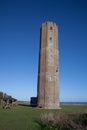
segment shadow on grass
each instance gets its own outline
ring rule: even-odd
[[[19,104],[17,105],[22,106],[29,107],[31,105],[25,104]]]
[[[36,108],[38,106],[36,105],[25,104],[17,104],[20,106],[31,107]]]

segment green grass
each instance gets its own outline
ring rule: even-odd
[[[87,114],[87,105],[61,105],[61,109],[59,110],[46,110],[37,108],[33,108],[29,107],[26,105],[24,106],[15,106],[10,108],[12,109],[3,109],[0,105],[0,130],[39,130],[39,126],[36,121],[39,119],[41,114],[44,113],[53,112],[66,113],[64,114],[73,113],[84,113],[86,112]]]

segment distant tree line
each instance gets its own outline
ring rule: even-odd
[[[3,92],[0,92],[0,99],[4,98],[3,97]]]
[[[15,105],[17,105],[17,99],[16,99],[11,96],[6,94],[7,93],[0,92],[0,105],[2,105],[4,109],[5,108],[10,108],[10,106]]]
[[[9,95],[5,93],[1,92],[0,93],[0,101],[1,99],[8,100],[6,99],[18,100]]]

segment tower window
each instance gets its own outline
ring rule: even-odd
[[[52,42],[52,37],[49,37],[49,42]]]
[[[49,80],[52,81],[52,75],[50,75]]]
[[[52,57],[53,57],[51,53],[49,56],[50,61],[51,59],[52,61]]]
[[[53,27],[51,25],[50,30],[53,30]]]

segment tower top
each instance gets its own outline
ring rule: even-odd
[[[58,27],[56,23],[51,21],[46,21],[48,22],[44,22],[42,25],[42,26],[48,24],[46,25],[50,25],[53,26],[51,25]]]

